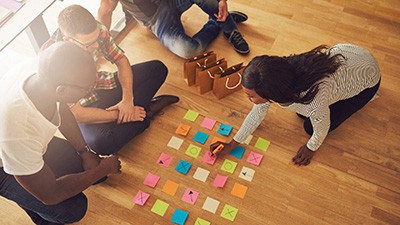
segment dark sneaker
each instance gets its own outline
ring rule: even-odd
[[[147,116],[150,118],[152,118],[156,115],[164,108],[169,105],[176,103],[180,100],[179,97],[172,95],[161,95],[151,99],[150,106],[149,105],[150,110],[147,112]]]
[[[240,32],[237,30],[233,30],[230,34],[224,33],[224,35],[233,46],[236,51],[241,54],[248,54],[250,51],[249,47],[247,43],[244,39]]]
[[[229,14],[231,15],[233,19],[236,23],[240,23],[245,22],[248,18],[249,17],[245,14],[241,12],[235,11],[230,11]]]

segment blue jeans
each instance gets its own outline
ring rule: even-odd
[[[237,28],[236,24],[230,14],[224,22],[217,22],[214,14],[218,14],[218,0],[169,0],[167,1],[162,1],[158,13],[151,26],[150,25],[152,31],[160,40],[164,46],[177,55],[183,58],[190,58],[196,55],[203,53],[208,45],[217,37],[221,29],[222,29],[224,33],[230,33]],[[181,21],[181,15],[193,5],[194,4],[200,7],[203,11],[209,15],[209,19],[202,29],[192,37],[190,37],[186,34]]]
[[[87,210],[87,199],[83,192],[56,205],[45,205],[28,192],[15,180],[14,176],[5,173],[1,167],[0,169],[0,195],[8,199],[17,203],[21,208],[25,210],[35,224],[61,224],[77,222],[83,218]],[[76,154],[76,150],[66,141],[62,139],[54,137],[50,142],[46,153],[43,158],[45,162],[51,169],[57,178],[69,174],[82,172],[83,170],[81,158]]]

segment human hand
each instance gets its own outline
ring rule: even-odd
[[[232,140],[230,143],[225,143],[218,141],[217,142],[210,145],[210,152],[212,153],[216,147],[217,148],[220,144],[224,145],[224,146],[221,151],[215,154],[220,154],[222,152],[229,152],[235,148],[238,144],[238,143]]]
[[[133,106],[132,101],[128,101],[122,100],[117,104],[106,109],[108,111],[118,110],[119,112],[117,122],[118,124],[130,122],[139,121],[143,121],[146,116],[146,112],[144,108],[139,106]]]
[[[214,15],[216,18],[218,22],[224,22],[229,14],[228,10],[228,6],[227,5],[226,0],[220,0],[218,4],[218,14],[214,14]]]
[[[82,163],[83,169],[86,171],[92,169],[93,169],[98,166],[101,160],[100,157],[95,154],[91,152],[86,152],[82,154],[81,153]]]
[[[114,174],[121,173],[121,163],[118,156],[114,155],[112,155],[101,159],[100,164],[101,169],[105,172],[105,176],[106,176],[110,174]]]
[[[301,146],[296,155],[292,159],[292,163],[293,161],[295,165],[302,166],[306,166],[310,163],[313,156],[315,152],[311,150],[305,145]]]

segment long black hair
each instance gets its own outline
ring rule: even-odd
[[[265,99],[280,103],[298,103],[307,104],[311,102],[318,92],[318,87],[322,79],[334,73],[343,63],[344,57],[340,54],[330,55],[326,45],[321,45],[307,52],[301,54],[284,57],[263,55],[255,57],[247,66],[243,73],[242,85],[246,88],[256,91],[256,93]]]

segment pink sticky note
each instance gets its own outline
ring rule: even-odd
[[[194,205],[199,195],[199,192],[197,192],[189,188],[186,188],[185,192],[182,197],[182,200],[190,204]]]
[[[252,151],[251,151],[246,161],[247,162],[249,162],[250,163],[258,166],[260,164],[263,157],[263,155],[256,153]]]
[[[160,177],[151,173],[148,173],[143,183],[143,184],[151,187],[154,188],[157,184],[160,178]]]
[[[207,129],[212,130],[216,122],[216,120],[211,119],[207,117],[203,120],[203,121],[201,125],[201,127],[203,127]]]
[[[211,153],[210,151],[206,151],[205,155],[203,157],[202,161],[208,164],[213,165],[214,165],[215,162],[217,158],[216,155],[212,156],[211,157]]]
[[[217,174],[217,175],[213,183],[213,186],[218,187],[224,187],[225,184],[228,178],[228,176],[224,176]]]
[[[169,166],[172,160],[172,157],[164,153],[161,153],[161,154],[158,160],[157,161],[158,164],[162,166],[167,167]]]
[[[150,194],[140,191],[139,191],[135,197],[133,201],[137,204],[143,206],[146,202],[150,196]]]

